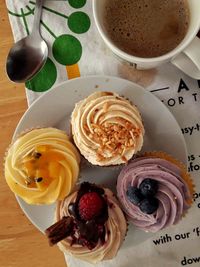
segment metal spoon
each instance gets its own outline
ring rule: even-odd
[[[30,35],[22,39],[16,43],[14,45],[11,49],[8,55],[7,60],[6,66],[7,74],[11,81],[22,83],[26,81],[31,79],[44,65],[47,59],[48,55],[48,49],[47,45],[40,35],[40,21],[42,9],[42,5],[45,0],[36,0],[34,19],[32,31]]]

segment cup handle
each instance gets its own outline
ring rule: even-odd
[[[187,48],[186,46],[186,49],[171,60],[171,63],[188,75],[193,78],[198,80],[199,78],[200,80],[200,39],[197,37],[196,36]]]

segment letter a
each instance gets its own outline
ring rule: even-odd
[[[178,93],[181,92],[182,89],[184,89],[188,91],[189,91],[189,89],[185,82],[181,79],[180,82],[178,90]]]

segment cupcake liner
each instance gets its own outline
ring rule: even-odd
[[[154,151],[150,152],[145,152],[139,156],[144,157],[151,157],[164,159],[174,164],[180,168],[181,170],[181,176],[188,186],[190,193],[190,199],[189,197],[186,201],[190,207],[193,202],[193,195],[195,191],[195,185],[191,176],[187,171],[187,169],[185,165],[182,162],[170,155],[165,152],[159,151]]]

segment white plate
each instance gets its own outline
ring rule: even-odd
[[[108,91],[115,92],[126,97],[134,103],[139,108],[144,122],[145,130],[145,137],[143,151],[154,150],[161,150],[170,153],[184,163],[187,161],[187,154],[185,142],[178,124],[174,117],[161,101],[152,94],[139,86],[129,81],[118,78],[103,76],[91,76],[71,80],[61,84],[40,97],[37,101],[34,102],[26,112],[19,123],[14,134],[14,138],[23,131],[35,127],[44,127],[53,126],[64,130],[68,129],[70,116],[75,104],[80,100],[86,97],[94,91]],[[49,205],[39,206],[26,204],[22,199],[17,198],[20,205],[25,214],[36,227],[43,232],[48,227],[53,223],[55,205]],[[85,164],[81,170],[81,181],[85,180],[106,185],[115,191],[116,178],[120,168],[90,167]],[[128,237],[126,239],[125,245],[134,244],[138,244],[146,239],[150,236],[133,227],[129,227]],[[130,231],[134,231],[134,235],[129,239]]]

